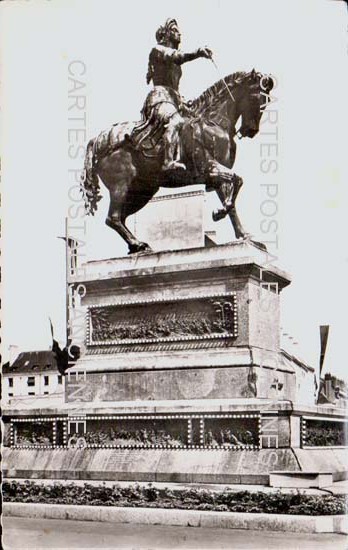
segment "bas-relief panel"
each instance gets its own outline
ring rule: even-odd
[[[231,293],[227,295],[221,295],[161,301],[149,301],[142,303],[129,303],[89,308],[88,342],[89,346],[102,345],[108,343],[125,344],[153,342],[157,341],[198,340],[207,338],[232,337],[237,336],[237,320],[236,297]]]

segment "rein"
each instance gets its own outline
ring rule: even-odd
[[[233,95],[226,82],[225,78],[222,76],[221,75],[217,65],[212,56],[211,58],[210,58],[212,62],[218,73],[220,80],[222,80],[233,102],[235,102],[234,96]]]
[[[223,75],[222,77],[219,69],[216,63],[213,58],[214,57],[210,57],[211,60],[218,74],[219,78],[223,83],[233,103],[236,103],[235,99]],[[233,137],[236,136],[240,141],[243,137],[241,134],[239,135],[240,130],[242,126],[237,130],[235,130]]]

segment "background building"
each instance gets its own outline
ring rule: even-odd
[[[2,398],[5,403],[11,403],[18,399],[25,399],[45,397],[63,397],[64,393],[64,377],[58,373],[56,359],[52,351],[47,350],[41,351],[33,351],[23,352],[19,354],[12,364],[8,363],[3,365],[2,392]]]
[[[319,399],[318,402],[321,404],[329,403],[327,404],[335,404],[341,407],[347,407],[348,403],[348,389],[347,385],[345,381],[340,379],[336,376],[330,373],[326,373],[323,379],[321,379]]]

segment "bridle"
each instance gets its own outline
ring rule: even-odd
[[[261,106],[259,104],[260,117],[261,117],[268,103],[270,102],[269,95],[266,95],[267,99],[265,103]],[[238,130],[236,130],[235,135],[239,138],[237,139],[241,139],[244,137],[241,133],[242,123]],[[259,102],[260,98],[260,91],[257,93],[253,92],[250,94],[251,98],[256,97],[257,97],[257,101]]]
[[[228,93],[231,100],[235,103],[236,103],[235,99],[225,79],[221,74],[217,65],[212,56],[210,58],[213,64],[217,71],[221,81],[222,81]],[[238,130],[235,131],[234,136],[236,136],[240,140],[244,137],[241,133],[242,123]],[[270,101],[268,95],[267,98],[267,102],[260,108],[262,114],[263,112],[266,107],[268,102]],[[261,78],[261,73],[257,73]],[[256,94],[252,94],[250,95],[254,95]]]

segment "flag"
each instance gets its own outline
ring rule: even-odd
[[[320,327],[320,353],[319,372],[320,377],[321,375],[324,361],[326,350],[328,338],[329,330],[329,325],[323,325],[321,326]]]
[[[69,257],[70,261],[69,270],[70,274],[73,275],[77,267],[78,245],[78,240],[75,239],[70,237],[64,237],[57,237],[64,240],[67,244],[69,252]]]

